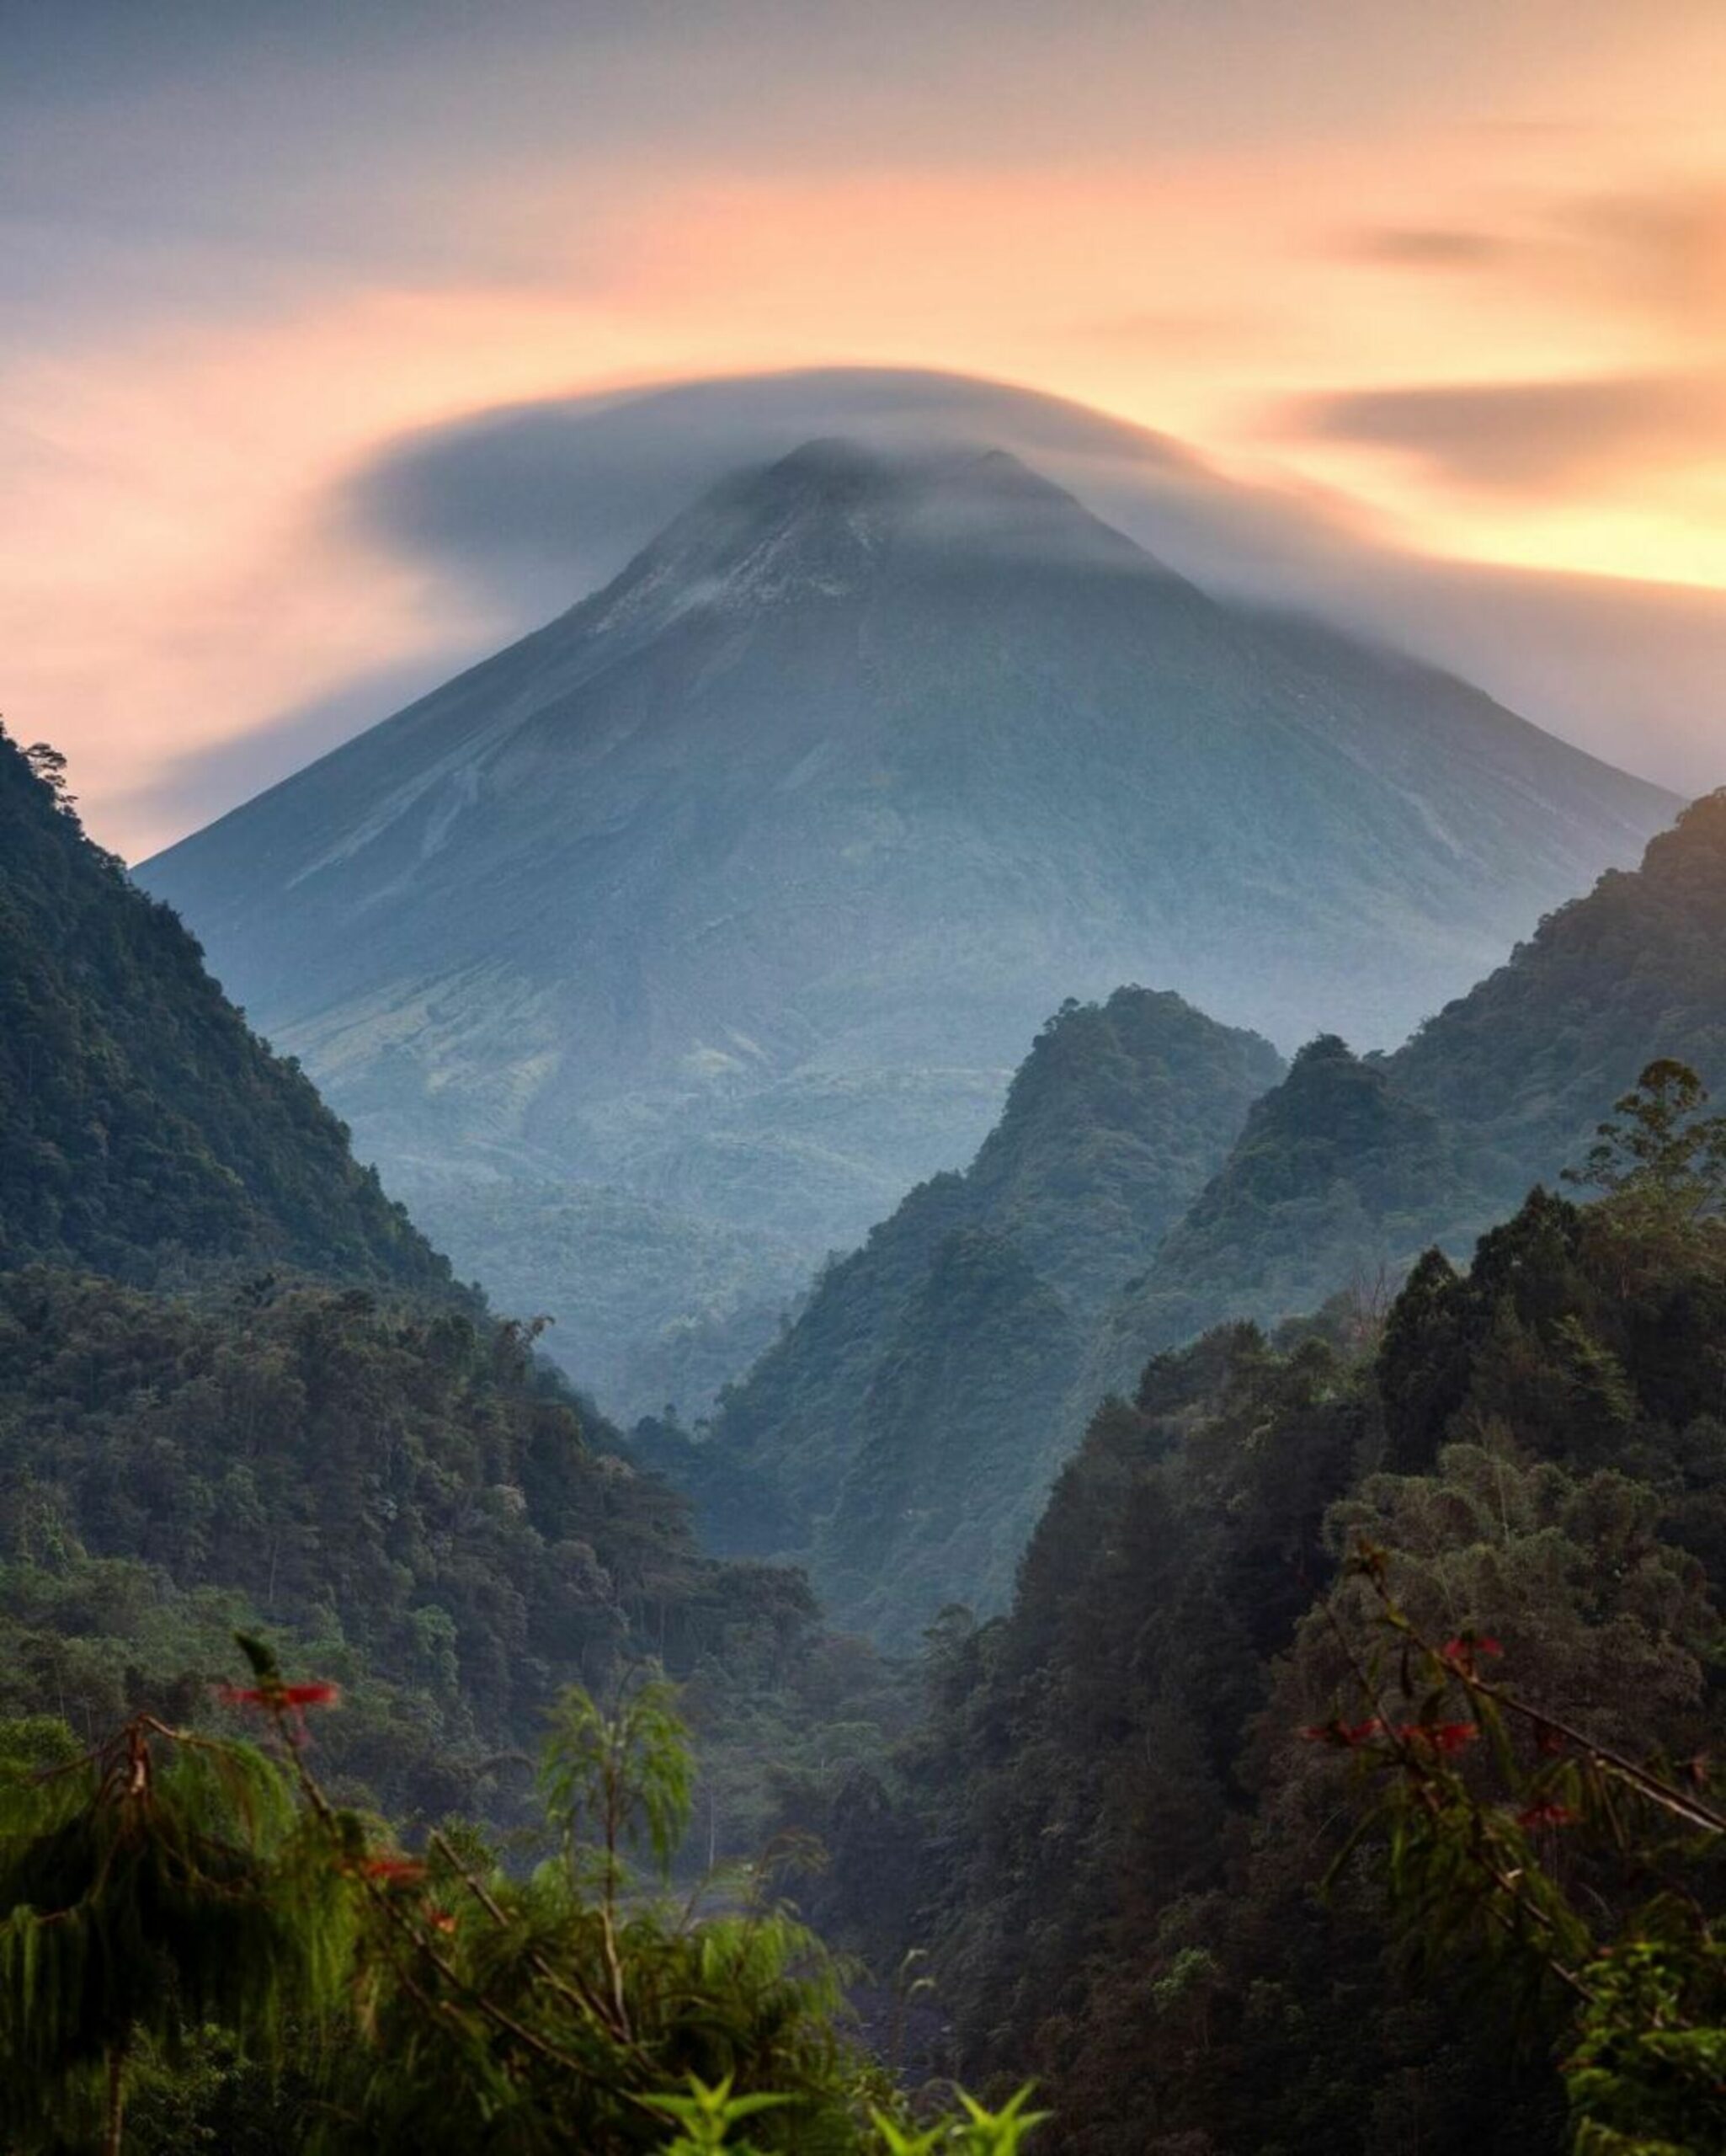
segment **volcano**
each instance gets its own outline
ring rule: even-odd
[[[1148,983],[1291,1048],[1319,1027],[1386,1047],[1496,964],[1546,911],[1639,851],[1678,805],[1670,795],[1571,749],[1454,677],[1318,627],[1215,601],[1008,454],[950,444],[913,452],[824,440],[725,482],[671,523],[607,588],[145,866],[138,880],[179,910],[256,1025],[301,1059],[438,1239],[503,1296],[556,1310],[570,1358],[626,1390],[628,1358],[679,1326],[761,1327],[810,1259],[854,1241],[920,1177],[970,1157],[1039,1024],[1062,1001]],[[719,1247],[732,1254],[698,1289],[683,1274]],[[606,1205],[604,1254],[589,1234],[597,1193]]]

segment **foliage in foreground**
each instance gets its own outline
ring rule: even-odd
[[[541,1769],[550,1853],[524,1878],[502,1870],[470,1829],[450,1826],[408,1855],[376,1822],[332,1803],[309,1764],[306,1716],[337,1702],[332,1684],[285,1683],[269,1652],[242,1635],[255,1681],[229,1696],[266,1725],[264,1745],[210,1738],[141,1714],[90,1752],[49,1720],[0,1726],[0,2127],[18,2153],[125,2143],[128,2104],[136,2099],[135,2148],[206,2140],[248,2075],[248,2149],[479,2151],[695,2152],[1012,2155],[1036,2121],[1021,2095],[993,2113],[956,2091],[953,2109],[921,2118],[845,2033],[840,1971],[755,1868],[712,1882],[713,1908],[669,1898],[669,1864],[690,1820],[690,1758],[670,1687],[644,1681],[608,1714],[576,1689],[559,1701]],[[296,2095],[271,2127],[271,2090]]]
[[[1500,1641],[1471,1630],[1436,1646],[1393,1596],[1386,1553],[1362,1541],[1325,1612],[1353,1682],[1358,1720],[1339,1713],[1302,1734],[1353,1758],[1380,1796],[1331,1868],[1340,1874],[1360,1841],[1382,1835],[1393,1907],[1423,1962],[1460,1952],[1530,2015],[1556,2030],[1577,2156],[1686,2156],[1726,2143],[1726,1924],[1718,1907],[1726,1817],[1707,1796],[1707,1758],[1646,1764],[1518,1694],[1500,1673]],[[1363,1603],[1379,1642],[1363,1653],[1358,1620]]]

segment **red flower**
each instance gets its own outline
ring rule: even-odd
[[[455,1920],[453,1915],[446,1910],[433,1908],[427,1912],[428,1920],[433,1929],[439,1933],[452,1934],[456,1930]]]
[[[1532,1803],[1516,1815],[1517,1823],[1524,1828],[1564,1827],[1574,1823],[1577,1815],[1567,1806],[1547,1797]]]
[[[324,1681],[289,1685],[281,1688],[281,1699],[286,1705],[297,1709],[311,1706],[333,1705],[340,1703],[340,1688],[335,1683]]]
[[[334,1683],[321,1681],[290,1685],[277,1684],[242,1689],[226,1683],[218,1688],[218,1697],[224,1705],[275,1711],[289,1707],[300,1711],[309,1706],[333,1705],[340,1703],[340,1687]]]
[[[1334,1717],[1329,1723],[1304,1726],[1298,1733],[1308,1741],[1327,1742],[1340,1747],[1354,1748],[1385,1732],[1385,1725],[1380,1718],[1373,1717],[1354,1725],[1345,1724],[1339,1717]]]
[[[364,1867],[365,1876],[389,1884],[416,1883],[424,1878],[427,1868],[423,1862],[400,1856],[383,1856],[369,1860]]]
[[[1435,1724],[1414,1723],[1401,1725],[1398,1733],[1406,1742],[1429,1746],[1436,1752],[1447,1755],[1457,1753],[1478,1738],[1480,1732],[1478,1725],[1471,1722],[1452,1721]]]
[[[1500,1657],[1504,1652],[1500,1642],[1493,1636],[1466,1633],[1446,1642],[1441,1650],[1441,1658],[1467,1673],[1471,1673],[1477,1656]]]

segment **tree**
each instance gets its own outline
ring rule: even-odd
[[[26,746],[21,753],[33,776],[49,789],[60,812],[77,824],[76,799],[68,791],[67,755],[44,741]]]
[[[1726,1114],[1705,1117],[1699,1113],[1710,1097],[1699,1076],[1689,1065],[1672,1059],[1659,1059],[1645,1066],[1634,1089],[1614,1102],[1614,1114],[1624,1120],[1603,1122],[1582,1166],[1564,1171],[1565,1180],[1689,1218],[1718,1209],[1726,1193]]]
[[[995,2112],[956,2092],[919,2121],[885,2073],[843,2034],[839,1973],[817,1940],[773,1896],[771,1872],[752,1866],[724,1876],[722,1907],[669,1898],[669,1865],[689,1816],[691,1760],[672,1689],[650,1675],[607,1710],[576,1691],[559,1702],[541,1775],[551,1854],[524,1876],[504,1870],[471,1828],[435,1831],[412,1854],[376,1822],[331,1801],[306,1755],[306,1713],[336,1702],[332,1684],[286,1682],[268,1647],[241,1635],[255,1682],[226,1690],[228,1705],[262,1718],[266,1747],[210,1740],[141,1715],[89,1753],[48,1721],[0,1725],[0,2124],[18,2156],[99,2140],[109,2156],[122,2147],[129,2079],[144,2053],[159,2097],[163,2063],[190,2062],[170,2114],[200,2133],[200,2104],[232,2105],[248,2062],[280,2052],[291,2031],[305,2114],[259,2148],[354,2152],[410,2148],[430,2156],[578,2148],[596,2156],[702,2152],[1013,2156],[1033,2124],[1024,2091]]]
[[[256,2047],[276,2042],[290,2018],[329,2008],[348,1962],[349,1934],[340,1885],[279,1766],[247,1744],[210,1741],[140,1714],[94,1749],[80,1753],[52,1723],[17,1725],[0,1772],[0,2111],[13,2148],[60,2146],[61,2135],[88,2132],[99,2116],[103,2150],[120,2148],[129,2073],[144,2040],[171,2053],[196,2029],[216,2027]]]

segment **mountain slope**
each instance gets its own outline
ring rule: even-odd
[[[813,1571],[824,1598],[841,1617],[889,1646],[909,1650],[942,1608],[958,1601],[983,1609],[1002,1607],[1010,1593],[1015,1568],[1058,1465],[1058,1412],[1083,1342],[1072,1308],[1007,1239],[964,1230],[944,1240],[876,1364],[859,1418],[865,1439],[843,1485],[835,1513],[818,1531]]]
[[[269,1034],[305,1061],[430,1224],[467,1262],[461,1175],[605,1183],[658,1207],[797,1243],[806,1258],[853,1241],[915,1180],[966,1158],[992,1122],[1017,1046],[1059,1000],[1153,977],[1226,1018],[1292,1040],[1321,1022],[1389,1041],[1498,958],[1522,924],[1634,850],[1671,809],[1670,798],[1563,746],[1461,683],[1404,661],[1219,606],[1007,456],[954,449],[897,457],[828,441],[726,483],[674,522],[602,593],[146,867],[143,879],[185,914]],[[578,1337],[585,1329],[579,1280],[547,1275],[547,1304]]]
[[[40,1258],[144,1278],[190,1257],[283,1262],[333,1277],[423,1289],[448,1286],[449,1267],[349,1153],[347,1134],[300,1071],[264,1049],[204,970],[199,948],[170,912],[131,886],[120,866],[88,844],[58,786],[57,760],[23,750],[0,730],[0,1118],[8,1139],[0,1157],[0,1268]]]
[[[1550,915],[1506,963],[1430,1019],[1394,1055],[1357,1060],[1332,1038],[1303,1049],[1285,1083],[1256,1105],[1232,1157],[1103,1321],[1068,1413],[1073,1428],[1111,1387],[1130,1391],[1146,1358],[1228,1317],[1270,1321],[1312,1309],[1350,1284],[1395,1281],[1423,1246],[1436,1243],[1458,1257],[1504,1206],[1583,1159],[1601,1113],[1657,1055],[1675,1057],[1726,1086],[1726,791],[1698,800],[1650,844],[1639,869],[1607,873],[1590,893]]]
[[[1248,1101],[1281,1076],[1281,1059],[1262,1038],[1215,1022],[1170,993],[1124,987],[1095,1006],[1068,1001],[1043,1028],[1011,1082],[1002,1113],[965,1177],[978,1218],[1011,1239],[1083,1316],[1089,1316],[1156,1246],[1238,1131]]]
[[[1551,915],[1500,969],[1431,1017],[1387,1064],[1399,1087],[1476,1134],[1500,1194],[1516,1194],[1537,1176],[1549,1180],[1583,1155],[1602,1108],[1632,1086],[1643,1066],[1657,1056],[1675,1056],[1726,1091],[1726,789],[1698,799],[1649,845],[1639,869],[1605,874],[1593,890]]]
[[[1471,1148],[1449,1122],[1399,1091],[1382,1066],[1355,1057],[1336,1036],[1322,1036],[1299,1052],[1286,1079],[1256,1102],[1229,1157],[1161,1244],[1145,1274],[1125,1287],[1100,1324],[1073,1406],[1081,1420],[1107,1390],[1132,1392],[1148,1358],[1189,1340],[1224,1318],[1268,1323],[1312,1309],[1335,1292],[1352,1289],[1370,1303],[1396,1284],[1422,1248],[1436,1240],[1456,1246],[1492,1209],[1472,1171]]]
[[[1004,1114],[965,1174],[936,1177],[914,1190],[857,1251],[826,1269],[796,1321],[725,1397],[707,1441],[677,1448],[656,1432],[647,1454],[696,1494],[706,1536],[722,1550],[807,1552],[820,1591],[839,1617],[903,1645],[950,1600],[999,1604],[1054,1468],[1062,1432],[1057,1411],[1077,1375],[1088,1331],[1111,1288],[1146,1262],[1186,1202],[1223,1157],[1252,1101],[1281,1068],[1274,1050],[1257,1036],[1220,1026],[1169,994],[1121,988],[1100,1005],[1067,1004],[1042,1029],[1009,1087]]]

